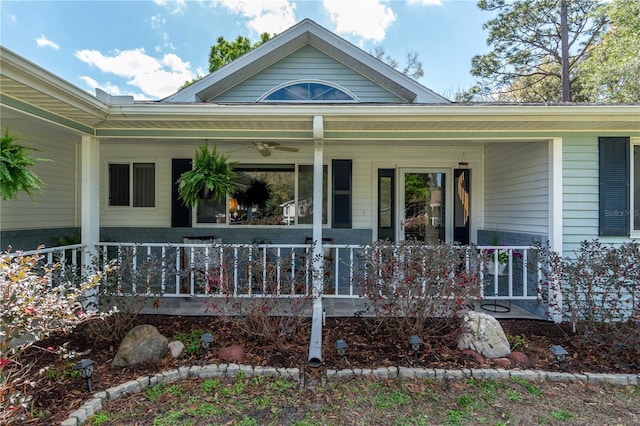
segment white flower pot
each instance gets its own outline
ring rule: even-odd
[[[487,274],[494,275],[496,275],[496,271],[495,264],[494,262],[489,262],[487,265]],[[505,271],[507,266],[507,263],[498,263],[497,270],[497,275],[505,275]]]

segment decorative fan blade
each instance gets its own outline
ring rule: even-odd
[[[271,155],[270,150],[271,148],[277,150],[291,152],[299,152],[299,148],[284,146],[276,142],[255,142],[254,145],[258,149],[262,156],[266,157]]]
[[[254,145],[263,157],[267,157],[271,155],[268,144],[260,142],[256,142]]]
[[[263,144],[267,146],[268,148],[272,148],[277,150],[291,152],[298,152],[298,148],[285,146],[280,144],[276,142],[264,142]]]
[[[298,148],[285,146],[279,145],[275,145],[277,146],[273,146],[273,149],[290,152],[298,152],[299,150]]]

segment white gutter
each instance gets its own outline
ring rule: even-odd
[[[563,122],[568,120],[629,121],[637,123],[640,129],[640,105],[494,105],[490,104],[474,105],[377,104],[337,104],[332,105],[302,104],[207,104],[203,103],[189,104],[140,103],[132,105],[112,105],[108,120],[135,121],[146,118],[156,118],[162,115],[171,115],[170,121],[183,120],[190,115],[196,118],[208,117],[209,118],[253,115],[255,120],[271,117],[307,117],[311,115],[322,115],[326,118],[348,120],[352,117],[370,116],[373,121],[383,117],[400,117],[413,121],[421,121],[431,118],[446,118],[446,122],[473,121],[479,117],[496,121],[552,121]]]

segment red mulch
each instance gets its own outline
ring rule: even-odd
[[[576,372],[603,372],[640,373],[640,361],[623,365],[612,361],[604,354],[589,352],[571,332],[568,324],[557,325],[546,321],[516,320],[500,320],[506,334],[511,337],[513,350],[525,353],[529,359],[529,366],[512,364],[507,368],[532,368],[549,371],[559,371],[559,367],[549,350],[551,345],[560,344],[570,353],[563,371]],[[300,368],[305,365],[308,357],[309,327],[302,330],[287,343],[280,346],[263,344],[258,341],[239,337],[238,333],[215,317],[192,317],[140,315],[136,324],[152,324],[171,341],[177,331],[189,335],[191,330],[200,329],[214,334],[215,340],[206,357],[205,363],[219,363],[216,350],[233,344],[242,344],[247,355],[247,364],[265,366]],[[344,368],[374,368],[382,366],[415,366],[413,355],[407,342],[365,318],[328,318],[323,329],[323,362],[327,369],[340,369],[340,362],[333,345],[336,339],[344,339],[348,345]],[[94,392],[101,391],[132,379],[185,365],[193,365],[200,362],[197,356],[175,359],[168,354],[160,364],[148,364],[116,370],[109,368],[117,349],[114,345],[93,343],[79,327],[73,334],[56,336],[37,345],[41,348],[57,347],[69,341],[67,349],[79,351],[92,350],[87,356],[95,361],[93,384]],[[40,413],[40,418],[26,421],[26,424],[59,424],[89,396],[83,379],[72,379],[69,374],[44,374],[31,392],[34,397],[34,412]],[[481,368],[479,361],[458,351],[453,338],[430,338],[424,335],[425,345],[420,354],[417,366],[428,368]],[[32,347],[25,358],[35,363],[34,372],[46,366],[55,371],[69,371],[73,361],[63,360],[58,355]],[[484,367],[497,367],[496,362],[485,362]]]

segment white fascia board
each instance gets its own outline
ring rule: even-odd
[[[298,24],[278,35],[273,39],[268,42],[261,45],[215,71],[209,74],[190,86],[164,99],[163,102],[202,102],[197,95],[211,85],[232,75],[241,69],[248,66],[262,56],[267,55],[272,51],[292,41],[307,31],[307,25],[309,20],[305,19]]]
[[[163,102],[201,102],[199,94],[215,83],[231,76],[243,68],[248,67],[257,60],[268,55],[286,45],[293,42],[300,37],[305,37],[305,34],[311,34],[323,40],[346,55],[363,64],[374,72],[378,73],[415,94],[414,103],[428,103],[451,104],[451,101],[441,96],[386,64],[344,39],[331,32],[309,19],[305,19],[266,43],[263,44],[179,92],[164,99]],[[321,47],[312,42],[307,35],[304,41],[323,52],[328,53]],[[367,78],[366,72],[362,74]],[[280,60],[279,56],[274,61]]]
[[[44,94],[49,95],[59,100],[75,107],[84,112],[100,117],[104,117],[109,111],[109,105],[89,93],[66,81],[20,56],[5,48],[0,45],[0,71],[2,75],[21,83]]]
[[[586,120],[605,121],[636,122],[640,131],[640,105],[626,106],[622,105],[584,106],[504,106],[420,105],[411,104],[395,105],[362,105],[356,104],[334,105],[323,105],[223,104],[138,104],[134,105],[112,105],[109,118],[124,116],[129,120],[162,116],[171,120],[178,120],[187,116],[200,117],[204,116],[235,117],[250,115],[255,117],[296,116],[322,115],[326,118],[348,120],[354,117],[377,119],[383,117],[417,121],[440,120],[444,118],[448,121],[475,121],[479,119],[495,121],[582,121]]]

